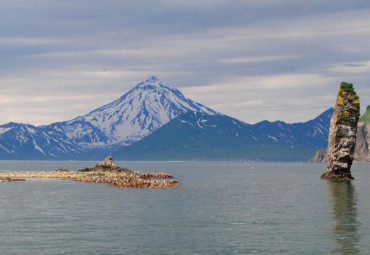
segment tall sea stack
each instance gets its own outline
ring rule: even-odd
[[[327,155],[327,170],[321,176],[322,179],[338,180],[353,180],[350,170],[354,156],[354,154],[356,143],[357,125],[360,114],[360,106],[359,99],[351,83],[342,82],[339,88],[335,109],[335,110],[331,117]]]

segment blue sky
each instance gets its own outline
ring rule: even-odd
[[[179,89],[188,97],[223,113],[251,123],[264,120],[293,122],[306,121],[315,117],[328,108],[334,106],[337,90],[341,81],[352,82],[360,98],[363,111],[370,102],[370,1],[315,1],[254,0],[244,1],[222,0],[187,0],[129,1],[115,0],[97,1],[3,0],[0,12],[0,125],[12,121],[38,125],[67,120],[86,113],[121,96],[138,83],[152,75],[159,77],[166,84]]]

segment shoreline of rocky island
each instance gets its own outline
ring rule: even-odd
[[[30,178],[46,178],[69,179],[82,182],[101,183],[106,183],[112,186],[118,187],[135,188],[164,188],[177,187],[180,185],[178,181],[167,179],[173,179],[173,176],[163,173],[141,173],[117,166],[114,162],[112,156],[108,156],[105,160],[99,163],[93,168],[87,168],[75,171],[70,171],[66,169],[58,169],[54,171],[40,172],[10,172],[0,173],[0,182],[23,181]]]

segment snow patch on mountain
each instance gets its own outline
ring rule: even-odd
[[[0,135],[12,129],[11,127],[9,128],[0,128]]]
[[[39,151],[44,155],[46,155],[46,154],[38,145],[35,140],[33,140],[33,144],[35,149]]]

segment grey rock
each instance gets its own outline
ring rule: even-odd
[[[313,158],[312,158],[307,162],[312,163],[327,163],[327,159],[326,156],[327,152],[327,148],[322,148],[324,149],[321,149],[317,151],[316,152]]]
[[[96,165],[96,167],[111,168],[119,168],[119,166],[115,164],[112,156],[109,156],[106,158],[101,162]]]
[[[356,144],[354,156],[354,161],[357,162],[370,162],[370,123],[361,120],[358,122],[357,131]],[[327,148],[317,150],[314,156],[307,162],[312,163],[326,163],[327,161],[326,155],[327,153]],[[364,114],[363,118],[367,114]]]
[[[360,114],[359,111],[359,100],[353,88],[352,84],[342,83],[339,89],[337,100],[334,112],[331,117],[328,146],[327,155],[327,169],[321,177],[322,179],[341,180],[353,180],[350,169],[354,158],[354,154],[356,143],[357,126]]]
[[[365,162],[370,162],[370,123],[360,122],[358,123],[357,132],[357,139],[355,151],[354,158],[356,161]]]

